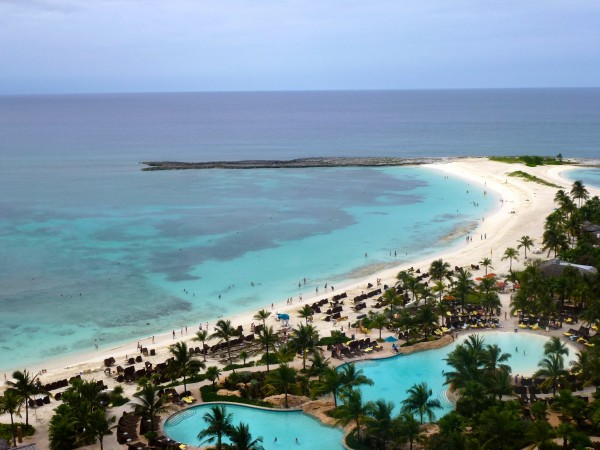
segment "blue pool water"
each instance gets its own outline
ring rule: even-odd
[[[300,449],[305,450],[340,450],[344,448],[341,444],[343,433],[340,429],[322,425],[319,421],[299,411],[277,411],[227,404],[227,412],[233,414],[233,424],[237,425],[241,422],[248,424],[253,438],[263,436],[263,445],[266,450]],[[172,439],[192,445],[200,446],[200,441],[197,436],[204,426],[203,415],[210,411],[210,404],[192,407],[172,416],[164,423],[164,431]],[[223,441],[229,443],[228,438]],[[299,438],[296,444],[295,438]],[[273,441],[277,438],[277,442]]]
[[[464,342],[468,335],[464,335],[451,345],[442,348],[419,352],[404,356],[400,355],[387,359],[361,362],[357,363],[357,367],[363,370],[365,375],[374,381],[374,385],[361,387],[365,401],[374,401],[383,398],[394,401],[396,407],[406,396],[406,391],[416,383],[426,382],[433,392],[434,397],[438,398],[443,405],[443,409],[435,412],[438,418],[452,410],[452,405],[447,399],[446,395],[448,386],[444,384],[443,371],[449,369],[444,360],[450,352],[454,350],[457,344]],[[544,356],[543,347],[548,338],[531,333],[515,333],[511,330],[506,332],[490,332],[482,333],[485,345],[498,345],[504,353],[509,353],[511,356],[507,363],[512,369],[512,376],[520,375],[529,376],[537,370],[537,364]],[[569,346],[570,352],[569,357],[565,361],[573,360],[575,352]]]
[[[435,411],[437,419],[452,410],[453,406],[446,396],[447,388],[444,384],[443,371],[448,369],[444,359],[460,343],[464,342],[468,335],[462,335],[454,344],[441,348],[378,360],[372,360],[356,363],[358,369],[362,369],[365,375],[373,380],[373,386],[361,386],[364,401],[375,401],[382,398],[395,404],[398,413],[400,403],[405,397],[406,391],[416,383],[426,382],[432,390],[435,397],[442,403],[443,409]],[[253,436],[263,436],[266,450],[294,448],[311,449],[333,449],[342,448],[340,442],[342,434],[339,430],[328,427],[300,412],[278,411],[269,411],[237,405],[227,405],[228,411],[234,413],[233,420],[235,424],[242,421],[248,424]],[[506,353],[512,354],[508,362],[511,367],[513,376],[519,375],[530,376],[537,370],[537,364],[544,356],[543,347],[548,338],[544,336],[528,333],[507,332],[482,332],[485,346],[497,344]],[[200,405],[176,414],[167,420],[164,427],[165,433],[173,439],[193,445],[198,445],[197,435],[202,429],[203,422],[201,418],[209,409],[209,405]],[[565,365],[576,356],[574,349],[569,346],[569,354],[565,360]],[[298,448],[294,442],[294,437],[299,437],[301,444]],[[276,435],[279,441],[275,444],[273,440]]]

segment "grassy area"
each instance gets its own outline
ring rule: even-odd
[[[508,176],[521,178],[531,182],[533,182],[547,186],[556,188],[560,189],[560,186],[557,185],[546,181],[535,176],[522,171],[515,171],[509,173]]]
[[[12,434],[11,425],[2,423],[0,425],[0,439],[4,439],[7,442],[12,445]],[[22,428],[24,436],[31,436],[36,432],[32,425],[27,426],[23,423],[15,423],[15,431],[18,426]]]
[[[204,402],[216,402],[220,401],[227,402],[233,402],[243,404],[258,406],[268,407],[272,407],[272,405],[266,402],[259,400],[238,397],[236,396],[229,396],[217,395],[216,390],[212,385],[208,385],[200,388],[203,403]]]
[[[495,156],[489,157],[490,160],[499,162],[508,163],[522,163],[530,167],[535,167],[541,165],[563,165],[563,159],[561,153],[555,157],[535,156],[526,155],[522,156]]]

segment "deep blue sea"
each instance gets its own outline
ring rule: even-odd
[[[251,159],[286,159],[311,156],[436,156],[541,154],[594,159],[600,152],[600,89],[227,93],[31,96],[0,97],[0,333],[0,371],[48,358],[103,347],[247,310],[254,310],[302,293],[307,294],[327,283],[338,284],[406,260],[433,254],[441,247],[461,245],[465,235],[485,215],[497,207],[498,198],[424,167],[228,171],[224,170],[143,172],[139,161],[160,160],[197,161]]]

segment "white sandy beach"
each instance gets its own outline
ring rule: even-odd
[[[411,266],[426,272],[432,260],[441,258],[452,266],[468,266],[478,263],[483,257],[491,257],[494,272],[501,276],[508,273],[509,262],[500,260],[507,247],[517,247],[517,241],[526,234],[533,239],[535,248],[542,248],[543,221],[555,206],[553,200],[557,189],[506,175],[510,172],[521,170],[558,185],[568,192],[572,183],[561,177],[561,173],[572,166],[543,166],[531,168],[520,164],[505,164],[491,161],[486,158],[466,158],[426,166],[434,170],[439,170],[451,176],[457,176],[466,179],[473,188],[497,193],[501,199],[496,210],[488,216],[481,219],[477,229],[471,232],[472,241],[466,242],[466,236],[461,237],[463,241],[458,248],[425,260],[409,262],[345,285],[330,281],[336,288],[333,294],[329,291],[328,296],[346,291],[350,298],[367,290],[367,282],[376,285],[376,279],[381,278],[383,284],[392,285],[398,272]],[[104,374],[103,359],[113,356],[119,364],[125,361],[125,356],[137,356],[137,340],[126,345],[81,355],[62,357],[39,365],[25,368],[34,374],[45,368],[47,372],[40,376],[42,384],[69,377],[81,373],[88,379],[102,379],[111,387],[116,383]],[[148,338],[138,340],[142,345],[156,350],[157,356],[143,359],[153,363],[162,362],[168,356],[168,346],[175,342],[170,329],[164,334],[155,336],[155,344]],[[277,304],[271,309],[271,299],[265,299],[264,308],[276,312],[288,312],[291,318],[290,325],[294,326],[302,320],[296,317],[296,311],[301,305],[296,297],[293,305]],[[180,330],[176,330],[176,340],[189,340],[194,337],[202,318],[190,317],[187,334],[180,335]],[[249,332],[255,310],[229,318],[234,326],[243,325],[245,331]],[[338,324],[323,321],[321,317],[316,316],[314,322],[323,336],[329,334],[330,330],[342,326],[347,326],[347,322]],[[53,403],[37,409],[37,413],[40,423],[47,423],[52,414]],[[323,292],[318,295],[303,295],[303,303],[309,303],[324,297]],[[524,261],[521,250],[519,260],[513,262],[513,270],[523,268]],[[135,384],[125,386],[126,393],[130,398],[135,389]],[[267,322],[279,329],[280,325],[272,314]],[[358,313],[348,313],[349,308],[345,308],[349,321],[353,321]],[[591,195],[600,195],[600,191],[587,187]],[[423,246],[433,246],[423,235]],[[531,257],[545,257],[545,254],[531,254]],[[209,359],[208,365],[215,365],[219,362]],[[209,332],[213,329],[214,323],[209,323]],[[474,277],[481,274],[473,271]],[[37,448],[47,448],[41,444]],[[34,422],[34,426],[42,427]]]

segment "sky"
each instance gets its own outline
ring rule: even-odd
[[[490,88],[536,87],[588,87],[600,85],[600,0],[44,0],[0,0],[0,94],[295,90]]]

